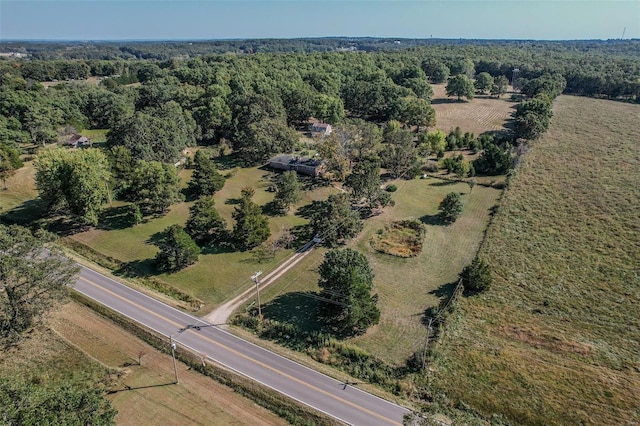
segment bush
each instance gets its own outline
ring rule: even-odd
[[[485,290],[489,288],[493,282],[490,268],[488,264],[482,260],[476,257],[471,265],[466,266],[460,274],[460,277],[465,291],[471,293],[477,293]]]
[[[386,186],[385,190],[388,192],[393,192],[397,191],[397,186],[393,184],[389,184],[391,185]]]
[[[460,216],[463,210],[463,206],[461,198],[459,193],[455,192],[450,192],[442,201],[439,206],[439,215],[442,221],[448,224],[455,222]]]

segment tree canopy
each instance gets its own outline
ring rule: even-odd
[[[452,192],[447,194],[440,204],[439,207],[439,215],[442,221],[448,224],[455,222],[461,215],[463,210],[463,205],[460,194],[457,192]]]
[[[459,101],[462,97],[466,97],[468,100],[472,100],[474,97],[475,88],[473,82],[467,76],[463,74],[459,74],[449,78],[446,88],[446,92],[447,96],[456,96]]]
[[[363,224],[358,212],[353,210],[347,194],[342,193],[330,195],[327,200],[314,203],[315,204],[311,220],[311,225],[315,233],[321,235],[324,243],[330,247],[341,243],[357,235],[363,229]]]
[[[233,232],[233,238],[240,248],[247,250],[256,247],[268,239],[271,234],[268,223],[268,219],[262,212],[262,208],[251,200],[255,192],[252,187],[242,189],[241,196],[239,203],[235,208],[232,216],[235,221]]]
[[[220,215],[215,206],[215,199],[211,196],[205,196],[198,199],[189,209],[189,216],[186,222],[185,227],[186,232],[200,245],[204,245],[217,242],[223,239],[226,235],[226,221]]]
[[[380,312],[377,306],[378,296],[371,294],[374,275],[367,259],[364,255],[354,250],[348,248],[343,250],[331,250],[327,252],[323,261],[318,269],[320,277],[318,284],[321,289],[321,296],[329,300],[325,305],[325,313],[331,322],[335,324],[340,331],[348,333],[360,333],[364,331],[370,326],[378,323],[380,318]]]
[[[300,201],[300,184],[298,180],[298,174],[294,171],[287,171],[278,176],[276,183],[276,193],[274,198],[274,202],[278,210],[282,213],[286,213],[292,205]]]
[[[190,184],[190,191],[197,197],[208,195],[213,195],[223,187],[226,179],[219,173],[213,162],[206,154],[203,150],[198,150],[195,154],[193,164],[195,165]]]
[[[164,234],[158,243],[160,250],[156,256],[156,263],[160,269],[171,272],[174,272],[197,262],[200,253],[200,249],[190,236],[180,225],[174,224],[165,229]]]
[[[98,224],[98,215],[104,201],[109,197],[108,185],[111,175],[108,161],[103,152],[97,149],[81,149],[73,150],[55,149],[43,151],[38,157],[35,163],[36,173],[36,183],[40,196],[50,208],[62,208],[67,209],[86,223],[93,225]]]
[[[33,234],[24,227],[0,225],[0,282],[2,286],[0,293],[0,338],[5,345],[15,343],[20,337],[21,333],[38,323],[39,319],[54,305],[62,300],[66,294],[67,287],[72,284],[79,270],[76,264],[65,257],[53,243],[55,237],[44,232]]]

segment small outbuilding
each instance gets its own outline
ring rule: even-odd
[[[325,168],[323,162],[315,159],[305,157],[301,157],[289,154],[282,154],[269,159],[269,166],[275,169],[288,171],[293,170],[301,174],[313,176],[317,176],[323,172]]]
[[[316,122],[310,125],[310,132],[312,137],[321,137],[330,135],[332,132],[332,127],[330,124],[318,122]]]
[[[75,148],[84,146],[88,144],[89,142],[88,138],[77,134],[73,134],[70,138],[67,143],[67,145],[71,148]]]

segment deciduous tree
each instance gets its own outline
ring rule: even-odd
[[[331,194],[326,201],[318,202],[311,219],[311,225],[315,233],[320,234],[324,243],[331,247],[355,236],[362,230],[363,224],[358,213],[351,208],[351,203],[347,194]]]
[[[494,83],[494,79],[489,73],[485,72],[480,72],[476,77],[475,83],[475,87],[480,93],[484,94],[488,92],[492,89]]]
[[[395,204],[389,193],[381,190],[380,173],[380,161],[377,159],[361,159],[355,166],[351,174],[346,178],[345,185],[351,189],[352,197],[358,202],[364,199],[365,204],[368,210],[371,211],[377,208]]]
[[[132,178],[125,190],[128,195],[127,200],[136,203],[145,215],[163,213],[171,205],[183,199],[180,180],[173,166],[154,161],[149,162],[145,161],[138,161],[133,173]]]
[[[36,174],[35,181],[41,198],[52,208],[65,208],[88,224],[95,225],[98,221],[98,215],[103,203],[107,199],[109,194],[107,185],[110,179],[110,169],[107,158],[102,151],[96,149],[76,150],[55,149],[43,151],[35,161]]]
[[[53,244],[54,238],[51,234],[43,233],[32,234],[28,229],[17,226],[0,226],[0,317],[0,338],[4,344],[12,344],[18,340],[21,333],[38,323],[39,319],[53,306],[65,297],[67,287],[72,284],[78,271],[78,267],[63,255],[61,251]]]
[[[466,97],[468,100],[472,100],[474,96],[475,89],[472,81],[464,74],[460,74],[450,78],[447,84],[446,88],[446,92],[447,96],[456,96],[459,101],[462,97]]]

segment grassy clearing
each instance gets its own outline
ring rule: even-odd
[[[471,132],[477,135],[490,131],[500,131],[506,129],[512,114],[515,110],[516,102],[511,101],[508,94],[499,99],[487,96],[479,96],[468,102],[458,102],[456,97],[446,97],[445,84],[432,85],[434,93],[432,104],[436,112],[437,129],[447,132],[459,126],[463,132]]]
[[[33,166],[33,162],[29,161],[24,163],[23,167],[17,170],[15,175],[9,178],[6,183],[7,189],[4,191],[4,186],[0,186],[0,213],[7,216],[7,220],[18,221],[24,221],[37,218],[41,213],[40,204],[35,200],[38,194],[35,185],[35,170]]]
[[[366,221],[364,231],[350,244],[368,256],[375,274],[374,287],[380,298],[381,322],[364,335],[347,340],[393,365],[401,365],[423,345],[426,331],[423,321],[425,311],[438,305],[441,299],[451,294],[458,273],[473,257],[480,243],[492,208],[496,203],[501,191],[492,188],[476,186],[471,193],[466,183],[449,182],[430,178],[391,182],[398,186],[398,191],[394,193],[395,207],[385,209],[384,213]],[[314,252],[261,295],[266,305],[262,313],[267,317],[294,324],[304,331],[318,330],[322,325],[317,320],[316,314],[321,307],[313,293],[317,291],[317,268],[323,257],[323,252]],[[371,242],[377,232],[392,222],[404,219],[417,219],[423,221],[426,227],[423,249],[418,256],[405,259],[379,253],[372,247]],[[448,192],[461,191],[465,207],[462,217],[452,226],[441,226],[436,218],[438,205]]]
[[[562,96],[556,100],[551,128],[541,140],[534,143],[513,180],[490,230],[481,254],[494,268],[495,285],[482,295],[462,300],[449,329],[439,344],[433,365],[436,390],[445,392],[454,404],[462,401],[487,416],[499,412],[512,422],[524,424],[637,424],[640,420],[640,345],[640,277],[640,232],[639,223],[640,199],[637,194],[640,183],[640,130],[637,125],[640,106],[586,98]]]
[[[292,250],[281,250],[272,258],[258,265],[250,252],[235,252],[220,250],[204,250],[198,263],[176,273],[154,275],[159,279],[186,292],[203,301],[204,305],[200,312],[207,313],[216,305],[239,293],[252,284],[249,278],[257,269],[268,271],[290,254]],[[105,255],[125,263],[149,275],[155,274],[152,262],[158,248],[152,243],[167,226],[177,223],[183,225],[187,219],[192,202],[185,202],[174,205],[166,215],[129,228],[119,229],[95,229],[74,235],[74,239]],[[243,187],[250,186],[256,190],[254,200],[258,204],[265,205],[273,199],[274,194],[267,191],[274,173],[255,168],[234,169],[222,190],[215,194],[217,209],[227,221],[230,229],[233,223],[231,216],[238,198]],[[278,237],[286,226],[290,228],[307,222],[302,217],[296,216],[293,209],[288,215],[271,217],[269,221],[273,239]],[[314,200],[326,198],[333,189],[324,187],[304,192],[300,206],[304,205]],[[190,171],[185,170],[180,172],[185,183],[189,180]]]
[[[180,384],[173,385],[173,370],[171,357],[160,352],[89,309],[76,303],[68,303],[51,317],[51,325],[54,331],[73,346],[72,350],[88,363],[89,358],[96,360],[91,365],[103,366],[112,372],[112,380],[109,386],[109,398],[118,411],[116,422],[121,425],[156,424],[178,425],[189,424],[238,424],[283,425],[287,423],[267,410],[239,395],[229,388],[188,368],[182,363],[178,363]],[[57,345],[70,346],[52,336]],[[142,352],[142,366],[137,363]],[[70,369],[64,365],[64,372]]]

